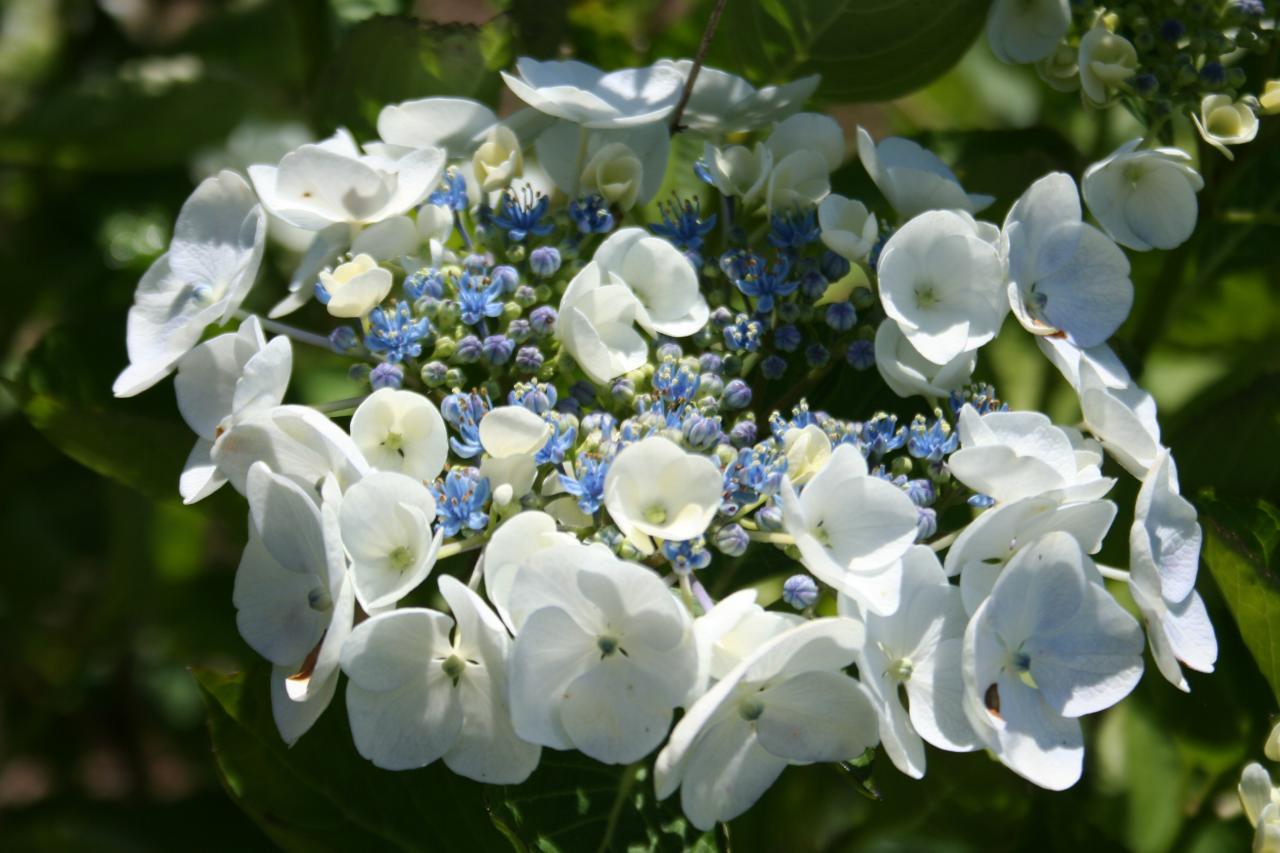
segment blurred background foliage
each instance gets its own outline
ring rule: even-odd
[[[608,69],[693,54],[712,0],[4,0],[0,5],[0,268],[9,270],[0,314],[0,471],[6,480],[0,535],[8,555],[0,584],[0,850],[270,850],[273,841],[297,848],[474,848],[503,844],[497,830],[545,849],[594,849],[615,801],[639,797],[635,826],[616,826],[611,844],[661,848],[725,841],[692,839],[645,800],[645,780],[548,756],[531,789],[481,791],[431,771],[392,776],[353,762],[338,703],[295,751],[284,751],[264,717],[263,677],[237,633],[230,601],[245,509],[229,489],[193,509],[178,503],[175,480],[192,438],[179,420],[168,382],[126,404],[110,399],[110,381],[124,364],[124,317],[138,276],[167,244],[171,223],[196,178],[220,167],[276,159],[285,148],[343,125],[370,138],[378,109],[387,102],[430,94],[463,94],[511,108],[496,72],[516,56],[568,53]],[[1091,744],[1084,782],[1066,794],[1043,793],[983,757],[932,752],[926,779],[914,783],[879,761],[868,772],[796,767],[727,833],[734,850],[1132,850],[1244,849],[1251,833],[1234,802],[1241,766],[1258,757],[1280,691],[1280,128],[1270,119],[1233,164],[1201,150],[1201,223],[1191,241],[1171,253],[1132,254],[1138,303],[1116,346],[1159,402],[1186,493],[1196,498],[1207,526],[1202,582],[1222,647],[1217,674],[1191,677],[1193,693],[1184,697],[1153,673],[1119,708],[1086,722]],[[999,199],[987,217],[996,220],[1031,180],[1052,168],[1076,173],[1140,130],[1121,112],[1087,113],[1075,97],[1042,86],[1030,69],[1003,66],[992,57],[979,35],[986,0],[884,0],[830,5],[820,0],[731,0],[710,61],[762,83],[819,69],[819,105],[853,127],[916,137],[955,165],[967,188]],[[1066,424],[1079,420],[1073,397],[1025,336],[1012,328],[986,352],[990,378],[1014,407],[1039,407]],[[849,371],[815,392],[822,404],[848,415],[910,409]],[[321,354],[305,353],[308,380],[290,393],[304,403],[349,396],[342,369]],[[837,192],[879,201],[856,159],[834,177]],[[672,189],[694,192],[691,141],[678,139]],[[279,292],[288,252],[277,252],[257,290],[261,309]],[[1276,77],[1276,56],[1257,58],[1259,77]],[[1125,507],[1137,492],[1125,477],[1113,496]],[[1124,564],[1122,534],[1104,560]],[[1194,133],[1177,128],[1177,142],[1195,153]],[[248,670],[256,682],[219,674]]]

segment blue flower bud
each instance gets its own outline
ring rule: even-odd
[[[557,311],[550,306],[544,305],[533,310],[529,316],[529,324],[534,333],[540,336],[547,336],[554,331],[557,318]]]
[[[737,422],[730,432],[730,440],[735,447],[747,447],[755,444],[758,437],[758,431],[756,423],[753,421],[744,419]]]
[[[854,307],[849,302],[838,302],[829,305],[826,310],[824,320],[829,327],[840,332],[847,331],[855,325],[857,317]]]
[[[705,352],[699,356],[699,368],[702,373],[720,374],[723,369],[723,360],[717,353],[711,352]]]
[[[445,380],[448,368],[443,362],[437,361],[430,361],[423,365],[420,372],[421,379],[427,386],[433,388],[441,386]]]
[[[724,382],[721,376],[717,374],[707,373],[702,373],[699,379],[698,388],[698,393],[700,397],[706,397],[717,398],[723,393],[724,387]]]
[[[534,273],[540,277],[545,278],[552,276],[558,271],[561,265],[561,259],[559,251],[554,246],[542,246],[533,250],[529,257],[530,266]]]
[[[710,313],[710,324],[717,328],[722,329],[734,322],[734,313],[724,306],[720,306]]]
[[[492,262],[492,258],[479,254],[474,253],[465,257],[462,262],[464,269],[473,274],[480,274],[484,273]]]
[[[518,343],[522,343],[530,338],[533,334],[531,326],[528,320],[523,318],[518,318],[509,322],[506,332],[507,336]]]
[[[846,352],[846,359],[849,365],[859,370],[866,370],[875,365],[874,343],[869,340],[860,339],[852,342]]]
[[[512,356],[515,346],[515,342],[501,334],[487,336],[482,343],[482,356],[487,363],[495,366],[505,364]]]
[[[528,373],[536,373],[543,366],[544,359],[540,350],[534,346],[525,346],[520,348],[516,355],[515,364],[520,371]]]
[[[370,384],[375,391],[384,388],[398,389],[403,385],[404,371],[402,365],[384,362],[377,365],[373,368],[369,376]]]
[[[809,575],[798,574],[785,579],[783,586],[782,597],[785,602],[796,610],[804,610],[814,605],[819,597],[819,589],[816,583]]]
[[[917,507],[917,541],[920,542],[927,540],[936,534],[937,530],[937,518],[935,509],[924,507]]]
[[[777,506],[770,504],[760,509],[755,513],[754,517],[759,527],[763,530],[773,532],[781,530],[783,525],[781,510]]]
[[[611,386],[610,391],[611,397],[618,402],[628,405],[635,399],[635,385],[633,381],[624,376],[615,380]]]
[[[1186,33],[1185,27],[1178,19],[1167,19],[1159,27],[1161,38],[1170,43],[1177,43]]]
[[[774,330],[774,346],[779,350],[783,352],[794,352],[801,345],[803,338],[801,332],[796,326],[788,324],[781,326]]]
[[[668,342],[660,345],[657,349],[658,360],[661,361],[668,358],[677,360],[681,358],[683,354],[682,348],[677,344],[673,342]]]
[[[357,383],[363,383],[367,381],[371,372],[371,367],[367,364],[360,363],[351,365],[348,369],[347,374],[350,380]]]
[[[578,381],[573,384],[569,390],[570,395],[584,405],[590,405],[596,403],[596,391],[594,385],[586,381]]]
[[[784,359],[777,355],[769,355],[762,360],[760,364],[761,373],[768,380],[775,380],[780,378],[786,373],[787,363]]]
[[[851,264],[847,259],[831,250],[827,250],[823,254],[820,261],[820,271],[828,282],[835,282],[847,275],[851,269]]]
[[[686,418],[682,426],[682,432],[688,444],[695,450],[706,451],[712,449],[719,443],[722,433],[718,419],[695,414]]]
[[[482,356],[483,346],[481,341],[476,335],[468,335],[457,341],[453,360],[459,363],[468,364],[478,362]]]
[[[1134,89],[1139,95],[1148,96],[1155,94],[1159,88],[1159,82],[1155,75],[1148,73],[1145,73],[1134,76],[1130,82]]]
[[[987,509],[994,505],[995,501],[989,496],[981,494],[975,494],[968,499],[967,503],[972,507],[979,509]]]
[[[527,285],[521,285],[517,287],[512,296],[513,301],[522,308],[528,308],[537,303],[537,295],[535,289]]]
[[[329,335],[330,345],[335,353],[343,354],[351,352],[359,346],[360,342],[358,334],[351,327],[343,325],[336,328]]]
[[[427,297],[438,299],[444,296],[444,288],[440,273],[436,270],[428,268],[422,268],[406,277],[403,287],[406,295],[409,299],[414,301]]]
[[[816,300],[825,292],[828,285],[827,279],[817,270],[810,270],[802,275],[800,279],[800,290],[803,295],[810,300]]]
[[[802,306],[795,301],[776,303],[776,315],[779,321],[783,323],[792,323],[800,319],[802,312]]]
[[[750,386],[744,381],[740,379],[732,379],[726,386],[721,400],[729,409],[742,409],[748,407],[752,399],[752,392]]]
[[[1200,77],[1207,84],[1214,87],[1221,86],[1226,83],[1227,77],[1227,71],[1221,63],[1215,61],[1206,63],[1200,70]]]
[[[500,265],[493,269],[490,276],[493,283],[499,284],[504,294],[510,294],[514,292],[519,285],[519,275],[516,269],[509,265]]]
[[[821,344],[814,343],[805,348],[804,354],[806,362],[812,367],[820,367],[824,365],[829,361],[830,353],[828,349]]]
[[[730,523],[718,528],[713,537],[713,544],[720,552],[730,557],[738,557],[745,553],[750,542],[747,532],[738,523]]]
[[[936,493],[932,482],[926,479],[916,478],[908,481],[905,488],[908,495],[915,504],[920,507],[926,507],[932,505],[936,498]]]

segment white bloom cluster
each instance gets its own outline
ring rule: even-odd
[[[678,127],[707,139],[697,173],[724,200],[722,237],[693,201],[674,203],[647,229],[634,212],[664,182],[673,114],[692,69],[686,62],[606,73],[578,62],[520,61],[506,83],[531,108],[500,120],[484,105],[441,97],[386,107],[377,121],[382,141],[359,146],[346,131],[249,170],[251,183],[228,171],[203,182],[181,212],[171,248],[142,279],[128,325],[130,365],[115,386],[120,396],[141,392],[175,368],[179,408],[198,438],[179,488],[190,503],[228,482],[248,500],[251,530],[233,589],[238,625],[249,645],[271,662],[274,721],[289,744],[309,730],[346,678],[345,699],[356,749],[378,766],[397,771],[442,761],[458,775],[512,785],[533,774],[543,749],[575,749],[606,764],[654,759],[657,795],[675,794],[692,824],[704,829],[746,811],[788,765],[855,760],[878,744],[904,774],[925,774],[925,743],[946,751],[989,750],[1014,771],[1046,788],[1066,788],[1079,779],[1085,750],[1079,719],[1121,701],[1143,674],[1144,629],[1111,595],[1106,580],[1128,581],[1160,674],[1187,691],[1182,667],[1211,672],[1217,645],[1195,585],[1201,531],[1159,434],[1154,405],[1107,346],[1134,300],[1123,244],[1138,251],[1175,245],[1190,233],[1199,178],[1176,150],[1126,147],[1086,172],[1083,195],[1106,232],[1084,221],[1075,180],[1051,173],[1026,190],[1000,226],[974,218],[992,199],[966,192],[943,161],[910,141],[857,135],[857,155],[893,210],[830,194],[831,175],[846,158],[844,133],[830,117],[797,111],[817,80],[758,90],[730,74],[702,68]],[[1088,436],[1034,412],[1011,412],[970,380],[979,356],[1011,312],[1078,392]],[[949,403],[901,428],[892,414],[844,421],[790,398],[779,413],[751,406],[796,365],[812,381],[832,367],[830,341],[849,371],[875,366],[892,391]],[[237,329],[198,343],[207,328],[233,318],[258,273],[269,216],[315,235],[278,315],[316,296],[342,325],[327,339],[249,315]],[[284,404],[292,368],[291,338],[349,355],[373,392],[326,408]],[[712,551],[737,559],[750,547],[780,549],[795,566],[779,606],[718,582]],[[1117,514],[1103,454],[1142,481],[1130,535],[1130,573],[1093,562]],[[1015,58],[1059,38],[1026,16],[1059,17],[1065,1],[993,11],[992,32]],[[743,224],[759,224],[772,254],[746,245]],[[720,144],[728,134],[758,132],[755,144]]]

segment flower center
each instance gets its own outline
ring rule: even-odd
[[[411,566],[415,561],[415,557],[413,552],[408,546],[399,546],[388,555],[388,559],[393,568],[402,571]]]
[[[1220,107],[1211,111],[1208,117],[1207,128],[1212,135],[1224,137],[1233,136],[1239,133],[1241,124],[1239,114],[1231,107]]]
[[[457,680],[464,671],[467,665],[465,660],[457,654],[453,654],[442,662],[442,669],[446,675],[456,683]]]
[[[910,679],[914,670],[914,663],[909,659],[904,657],[896,660],[891,663],[888,670],[888,675],[893,679],[900,682],[904,682]]]
[[[318,612],[323,612],[331,609],[333,603],[329,591],[321,585],[312,589],[308,594],[308,603],[311,608]]]
[[[1033,677],[1030,671],[1030,667],[1031,659],[1029,654],[1020,649],[1013,653],[1010,659],[1010,664],[1012,668],[1018,675],[1020,680],[1029,687],[1033,689],[1038,689],[1038,686]]]
[[[655,504],[648,507],[644,510],[643,515],[646,521],[651,524],[662,524],[666,522],[668,515],[667,509],[663,506],[659,504]]]
[[[764,703],[755,696],[744,698],[739,705],[738,710],[743,719],[750,722],[758,719],[762,714],[764,710]]]
[[[932,284],[920,285],[916,287],[915,292],[918,307],[922,309],[927,309],[937,304],[940,300]]]
[[[619,648],[619,642],[617,638],[606,635],[597,638],[597,645],[601,653],[602,659],[613,655]]]

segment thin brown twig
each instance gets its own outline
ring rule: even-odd
[[[713,37],[717,28],[727,0],[718,0],[709,18],[705,28],[692,66],[681,95],[673,113],[670,125],[670,132],[673,136],[684,129],[680,123],[684,111],[686,107]]]

